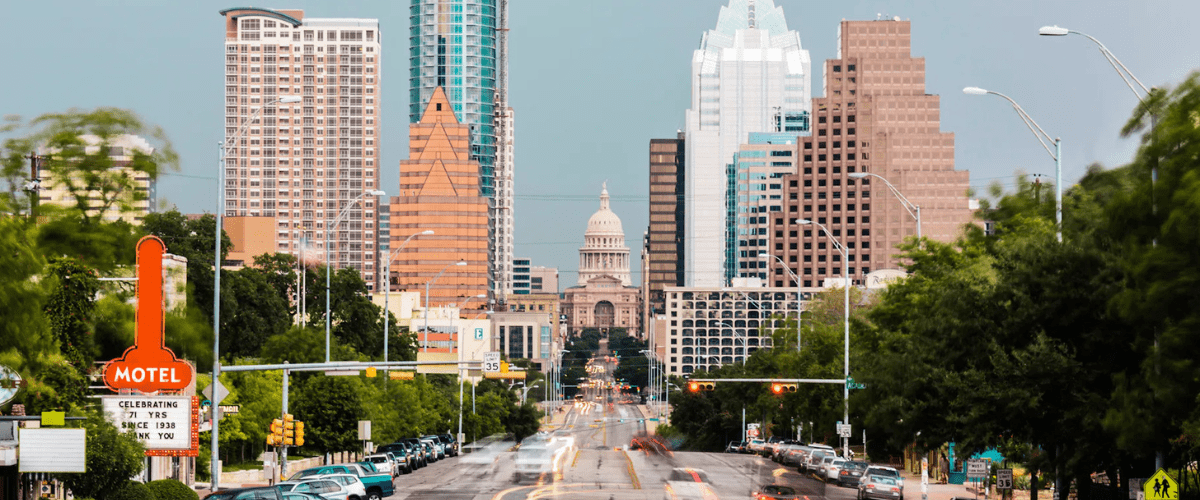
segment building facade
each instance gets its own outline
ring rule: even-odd
[[[414,238],[397,251],[390,268],[393,290],[424,291],[429,282],[429,307],[462,302],[461,298],[488,293],[488,201],[478,193],[478,166],[469,153],[469,126],[458,121],[444,93],[437,89],[420,121],[410,125],[410,159],[400,161],[399,195],[390,200],[392,245],[397,246],[410,235],[431,229],[435,233]]]
[[[541,266],[532,266],[530,272],[531,275],[530,280],[532,293],[546,293],[557,294],[559,290],[559,272],[557,268],[552,268]]]
[[[258,8],[238,8],[219,11],[225,21],[224,137],[227,143],[245,127],[240,140],[228,148],[225,165],[224,210],[226,216],[265,217],[275,224],[275,252],[298,254],[301,239],[307,237],[319,251],[328,251],[331,265],[336,268],[355,268],[371,288],[377,284],[376,199],[363,193],[379,189],[380,121],[381,36],[377,19],[305,18],[303,10],[274,10]],[[272,104],[282,97],[302,97],[300,104]],[[261,115],[250,123],[250,118],[261,110]]]
[[[417,123],[437,88],[443,88],[454,113],[470,130],[470,157],[479,164],[479,191],[489,202],[489,274],[492,281],[489,289],[497,299],[512,293],[513,225],[513,113],[507,102],[507,46],[507,0],[410,0],[410,122]]]
[[[819,286],[830,278],[840,279],[845,271],[857,285],[872,271],[899,267],[895,246],[916,233],[916,222],[884,182],[872,177],[857,179],[849,175],[866,172],[884,177],[921,210],[924,238],[951,242],[973,218],[968,197],[969,172],[954,170],[954,134],[940,131],[940,97],[925,92],[925,60],[910,55],[911,29],[910,21],[881,21],[843,21],[839,27],[839,58],[825,61],[825,97],[813,100],[813,134],[801,138],[798,151],[800,171],[783,179],[787,196],[786,210],[770,214],[771,226],[770,253],[786,262],[806,286]],[[791,279],[773,258],[769,258],[769,283],[785,287]],[[794,225],[796,219],[807,219],[825,225],[846,250],[846,261],[827,235],[814,225]]]
[[[643,276],[646,307],[650,313],[663,311],[663,288],[670,286],[684,286],[684,247],[686,239],[684,234],[685,184],[685,135],[681,131],[676,139],[651,139],[649,147],[649,224],[644,243]]]
[[[151,155],[156,150],[145,138],[135,135],[123,134],[103,139],[97,136],[85,134],[78,137],[84,144],[84,152],[89,155],[99,154],[102,148],[107,150],[107,156],[112,163],[111,170],[132,178],[132,191],[108,193],[86,190],[88,184],[81,178],[74,177],[68,181],[56,178],[47,170],[39,168],[47,155],[54,155],[54,151],[43,148],[32,161],[37,162],[38,200],[40,204],[54,205],[67,208],[79,207],[79,197],[86,199],[86,215],[108,222],[122,220],[131,224],[140,224],[146,215],[154,211],[155,204],[156,182],[149,174],[128,167],[136,154]],[[107,207],[103,201],[105,196],[112,197]],[[64,184],[69,181],[71,186]]]
[[[759,257],[760,252],[765,252],[768,248],[771,223],[769,213],[782,211],[784,204],[783,177],[796,173],[798,134],[794,132],[784,133],[751,133],[747,144],[741,146],[729,166],[726,223],[726,281],[732,283],[735,278],[767,279],[768,262]]]
[[[721,8],[715,29],[706,32],[692,59],[691,106],[685,117],[685,201],[684,220],[685,286],[720,286],[725,282],[726,237],[724,224],[712,222],[726,219],[727,167],[740,144],[746,143],[750,132],[798,132],[807,127],[811,110],[810,59],[807,51],[802,48],[799,33],[788,30],[782,7],[775,6],[772,0],[730,0],[729,5]]]
[[[609,196],[605,186],[600,197],[600,209],[589,218],[585,235],[585,244],[580,250],[579,280],[577,285],[564,290],[562,309],[567,318],[568,329],[573,335],[586,328],[625,328],[632,334],[639,332],[638,288],[631,286],[629,252],[625,242],[621,219],[609,208]]]
[[[531,274],[531,263],[529,259],[521,258],[513,259],[513,295],[528,295],[531,291],[532,287]]]

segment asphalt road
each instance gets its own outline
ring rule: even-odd
[[[785,484],[796,488],[806,500],[854,500],[855,490],[825,484],[814,479],[800,476],[793,468],[785,468],[767,459],[751,455],[681,452],[666,455],[626,449],[635,433],[644,429],[637,406],[609,402],[608,391],[588,389],[583,403],[568,402],[561,424],[549,430],[574,437],[575,448],[563,454],[554,473],[547,473],[536,479],[514,480],[514,451],[497,450],[447,459],[398,478],[394,499],[498,500],[547,499],[587,499],[610,500],[663,498],[665,481],[673,467],[688,467],[704,470],[720,499],[747,499],[757,487],[767,484]],[[613,363],[595,363],[604,369],[591,375],[596,379],[609,381]]]

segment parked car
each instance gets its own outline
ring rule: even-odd
[[[419,439],[428,445],[432,448],[435,455],[436,455],[435,460],[440,460],[446,457],[444,446],[436,436],[424,436]]]
[[[333,480],[338,483],[349,492],[349,500],[365,500],[367,495],[365,486],[358,477],[350,474],[332,474],[317,477]]]
[[[737,441],[730,441],[727,446],[725,450],[726,453],[739,453],[740,451],[741,443]]]
[[[853,486],[857,487],[864,473],[867,469],[869,463],[862,461],[847,461],[841,468],[838,476],[835,482],[840,486]]]
[[[276,485],[283,491],[292,491],[310,493],[317,495],[324,499],[333,500],[349,500],[349,491],[336,482],[330,479],[314,478],[306,478],[298,481],[289,481],[281,482]]]
[[[873,465],[869,465],[863,473],[863,477],[872,476],[890,477],[895,479],[900,491],[901,497],[903,496],[904,486],[904,479],[897,469],[890,467]]]
[[[204,500],[283,500],[282,493],[279,487],[275,486],[263,487],[239,488],[219,490],[204,497]]]
[[[798,500],[799,496],[795,489],[789,486],[773,484],[761,485],[751,496],[752,500]]]
[[[428,454],[424,443],[416,438],[405,438],[398,441],[410,445],[410,454],[415,454],[417,458],[416,459],[415,468],[419,468],[427,466],[431,462],[435,460]]]
[[[292,481],[298,481],[308,477],[333,474],[349,474],[357,476],[364,485],[366,490],[366,499],[371,500],[378,500],[394,493],[394,486],[390,474],[383,474],[375,473],[365,469],[363,465],[352,463],[321,466],[302,470],[294,474],[288,479]]]
[[[805,460],[806,460],[808,455],[812,450],[811,446],[804,445],[800,445],[786,451],[781,459],[781,463],[785,465],[797,466],[798,468],[802,468]]]
[[[394,460],[385,453],[378,453],[364,457],[363,461],[370,462],[372,463],[377,471],[381,473],[387,473],[394,477],[398,475],[398,472],[394,466]]]
[[[860,482],[857,496],[858,500],[895,500],[903,498],[902,488],[895,477],[868,475],[863,478]]]
[[[830,448],[815,448],[809,453],[807,458],[804,463],[803,470],[808,473],[819,473],[818,470],[824,458],[835,456],[835,452]]]
[[[826,478],[826,472],[828,467],[832,461],[839,458],[835,455],[831,454],[827,454],[822,457],[819,463],[812,467],[809,472],[814,473],[818,479],[825,480]]]
[[[782,444],[776,445],[771,455],[772,460],[776,462],[782,462],[783,455],[790,450],[801,446],[800,444],[794,441],[787,441]]]
[[[760,439],[751,439],[747,446],[747,453],[758,453],[762,450],[766,443]]]
[[[458,456],[460,453],[460,447],[458,441],[452,434],[447,433],[437,435],[441,440],[445,446],[449,456]]]
[[[282,492],[282,496],[283,500],[324,500],[321,496],[311,493],[290,491],[292,492]]]
[[[825,466],[822,477],[825,482],[832,482],[837,480],[839,474],[847,460],[840,458],[834,458]]]

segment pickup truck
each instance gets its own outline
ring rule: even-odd
[[[395,493],[391,473],[376,473],[365,468],[361,465],[356,463],[340,464],[315,467],[303,470],[296,473],[288,479],[295,481],[310,476],[333,474],[349,474],[357,476],[363,484],[367,495],[367,500],[379,500]]]

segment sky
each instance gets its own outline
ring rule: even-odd
[[[821,96],[823,60],[835,58],[838,22],[897,17],[913,22],[913,55],[927,60],[926,92],[941,96],[941,129],[956,134],[956,169],[970,171],[972,187],[983,197],[992,181],[1012,188],[1016,171],[1053,175],[1054,163],[1007,103],[994,96],[964,96],[962,87],[977,86],[1012,96],[1050,135],[1063,138],[1063,181],[1073,183],[1095,162],[1110,168],[1128,163],[1136,151],[1136,139],[1122,139],[1119,131],[1138,101],[1089,40],[1080,36],[1038,37],[1037,29],[1055,24],[1089,34],[1102,41],[1147,86],[1172,87],[1200,66],[1200,32],[1191,25],[1200,15],[1200,3],[1193,0],[1004,0],[842,1],[776,0],[812,58],[814,98]],[[690,101],[690,60],[703,32],[714,27],[723,0],[510,0],[510,100],[515,111],[516,255],[560,270],[560,288],[574,285],[586,221],[598,209],[601,184],[607,181],[614,211],[622,218],[636,278],[642,236],[648,221],[648,140],[675,137]],[[216,202],[216,169],[223,124],[223,20],[217,11],[246,4],[204,0],[6,0],[0,28],[10,41],[0,60],[8,75],[0,81],[0,114],[31,118],[43,113],[108,106],[130,109],[166,131],[181,157],[181,169],[159,179],[159,196],[185,213],[211,212]],[[306,17],[379,18],[382,38],[381,117],[382,189],[394,195],[398,189],[398,162],[407,157],[408,0],[277,0],[255,7],[304,9]]]

